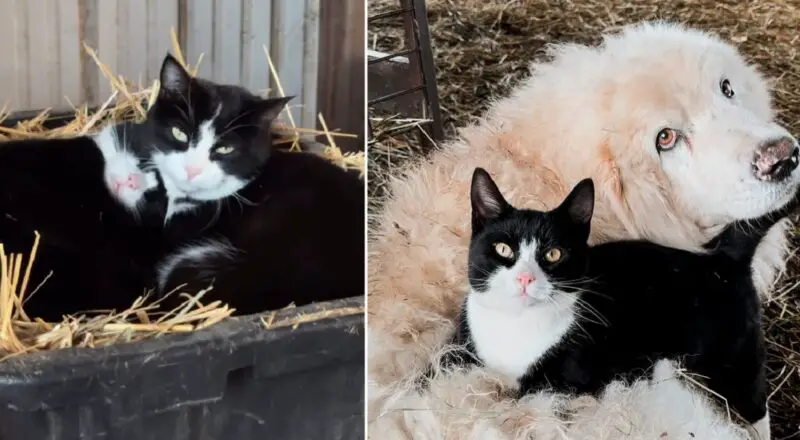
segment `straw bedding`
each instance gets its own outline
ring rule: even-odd
[[[203,304],[203,297],[211,288],[198,292],[184,292],[179,289],[169,294],[184,297],[184,303],[173,310],[165,310],[145,292],[127,311],[96,311],[65,317],[61,323],[49,323],[26,315],[22,306],[27,295],[35,294],[36,286],[47,281],[29,279],[31,265],[34,264],[39,237],[38,233],[31,237],[33,245],[29,255],[7,255],[0,244],[0,361],[9,357],[36,351],[73,347],[94,347],[121,342],[134,342],[168,333],[190,332],[203,329],[231,316],[234,310],[218,301]],[[93,49],[84,47],[111,84],[113,93],[98,109],[90,110],[86,105],[74,108],[74,119],[67,124],[53,128],[45,123],[50,113],[46,110],[36,117],[13,126],[0,126],[0,141],[30,138],[51,138],[83,135],[96,132],[106,124],[130,120],[143,121],[148,108],[157,96],[158,81],[145,86],[136,85],[115,74],[98,59]],[[323,116],[319,115],[322,130],[298,128],[289,115],[287,122],[277,121],[273,131],[279,136],[275,143],[279,147],[322,155],[343,168],[359,170],[363,176],[365,159],[363,153],[342,153],[335,143],[336,137],[352,135],[329,131]],[[301,315],[279,324],[265,320],[265,329],[283,325],[298,325],[316,320],[363,312],[350,308],[341,310],[324,310],[312,316]],[[190,72],[195,72],[202,58],[192,68],[184,59],[173,31],[173,53]],[[268,54],[265,50],[279,93],[283,92]],[[0,122],[7,119],[14,109],[0,109]],[[315,136],[325,136],[326,144],[312,140]]]
[[[544,45],[555,42],[597,43],[601,34],[641,20],[667,19],[714,32],[733,44],[772,81],[779,120],[796,135],[800,132],[800,64],[797,59],[797,24],[800,20],[800,3],[787,1],[671,1],[645,0],[637,2],[585,0],[581,1],[507,0],[428,0],[429,18],[434,49],[439,95],[447,132],[452,135],[455,127],[465,125],[483,112],[493,98],[503,96],[526,75],[529,62],[542,59]],[[787,273],[781,278],[771,301],[765,305],[765,326],[768,343],[768,377],[772,391],[770,402],[773,439],[800,438],[800,296],[799,291],[800,259],[793,250],[787,266]],[[391,130],[385,130],[369,148],[370,213],[378,211],[385,196],[386,183],[424,153],[412,136],[393,136]],[[400,23],[386,23],[368,29],[371,48],[388,52],[403,47]],[[422,418],[418,409],[434,407],[451,409],[466,402],[435,402],[423,399],[407,400],[402,405]],[[369,0],[370,15],[397,8],[396,0]],[[569,432],[589,438],[607,437],[584,427]],[[485,397],[475,395],[468,404],[475,410],[485,404]],[[371,407],[370,421],[386,415],[377,407]],[[371,388],[378,398],[389,397],[391,390]],[[790,240],[795,247],[800,244],[800,230],[795,229]],[[735,434],[721,429],[708,436],[728,437]],[[469,387],[466,376],[456,376],[453,381]],[[642,423],[654,423],[655,419],[638,419]],[[676,397],[671,406],[680,405],[680,397]],[[577,425],[590,420],[577,417]],[[489,439],[492,434],[486,431],[480,434]],[[652,403],[654,411],[660,403]]]

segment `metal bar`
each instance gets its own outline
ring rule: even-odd
[[[367,49],[366,53],[368,59],[370,58],[374,59],[388,55],[388,53],[375,50],[371,49]],[[410,62],[407,57],[399,57],[395,54],[391,54],[397,58],[389,60],[398,63],[409,64]]]
[[[416,22],[414,15],[414,4],[409,0],[399,0],[400,5],[411,9],[410,13],[404,15],[403,20],[404,35],[407,46],[412,49],[419,49],[419,42],[417,37]],[[423,72],[420,66],[420,62],[421,52],[417,52],[419,55],[412,57],[408,57],[409,61],[411,74],[408,78],[408,87],[414,87],[419,86],[424,84]],[[427,103],[427,97],[425,103]]]
[[[367,22],[370,23],[374,21],[397,16],[410,12],[414,9],[410,7],[409,8],[405,8],[397,10],[390,11],[378,14],[371,17],[368,17]]]
[[[418,91],[423,89],[424,85],[420,85],[409,89],[403,90],[396,92],[368,101],[368,106],[374,105],[383,102],[402,96]]]
[[[378,20],[405,14],[403,18],[406,43],[410,48],[400,52],[375,58],[369,60],[367,64],[372,65],[398,57],[407,55],[411,69],[408,79],[410,88],[385,95],[368,101],[368,107],[419,91],[422,93],[425,122],[399,130],[392,130],[393,134],[405,133],[419,127],[419,136],[421,145],[429,146],[433,143],[443,140],[444,132],[442,117],[439,105],[436,83],[436,75],[427,16],[427,11],[424,0],[398,0],[402,9],[379,14],[368,18],[368,23]],[[373,140],[375,133],[371,119],[368,123],[369,138]]]
[[[412,48],[377,58],[368,60],[368,65],[372,65],[398,57],[405,56],[419,51],[419,48]]]
[[[412,73],[409,77],[410,87],[422,87],[422,117],[427,118],[429,113],[428,109],[429,101],[427,96],[428,92],[425,88],[425,79],[423,70],[421,64],[422,52],[418,50],[417,55],[409,58]],[[420,44],[416,20],[416,5],[410,0],[399,0],[401,5],[413,10],[403,18],[405,35],[405,39],[408,45],[415,49],[420,49]],[[425,147],[426,150],[432,147],[431,143],[422,135],[423,130],[419,130],[418,137],[421,146]]]
[[[409,0],[412,2],[417,28],[417,43],[420,50],[420,57],[422,73],[424,81],[425,92],[432,122],[432,137],[436,142],[441,141],[444,137],[442,118],[438,98],[435,69],[432,50],[430,43],[431,39],[428,25],[427,12],[424,0]]]
[[[372,139],[374,137],[372,120],[368,116],[367,121],[368,135],[368,139]]]

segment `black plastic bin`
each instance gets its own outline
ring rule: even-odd
[[[71,440],[75,439],[148,440],[261,440],[364,439],[364,315],[349,309],[351,314],[304,323],[267,329],[262,321],[262,315],[232,318],[207,329],[187,334],[167,335],[157,339],[92,349],[68,349],[19,356],[0,363],[0,440]],[[331,311],[364,307],[364,298],[353,298],[280,311],[273,322],[326,310]]]

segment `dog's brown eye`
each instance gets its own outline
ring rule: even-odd
[[[669,128],[665,128],[660,131],[657,136],[656,147],[659,152],[669,150],[673,148],[676,144],[678,139],[678,133],[674,130]]]
[[[729,99],[733,97],[735,93],[728,79],[723,79],[720,84],[720,87],[721,91],[725,97],[729,98]]]

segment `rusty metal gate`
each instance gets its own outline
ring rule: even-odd
[[[388,20],[402,18],[403,23],[405,47],[392,53],[385,53],[368,50],[368,106],[369,116],[368,133],[370,141],[374,140],[372,117],[377,113],[393,114],[408,118],[419,117],[419,121],[396,130],[391,134],[396,135],[403,131],[418,129],[421,145],[428,145],[441,141],[444,136],[442,118],[438,100],[434,63],[427,18],[427,12],[424,0],[398,0],[398,9],[384,12],[368,17],[368,26],[378,25]]]

